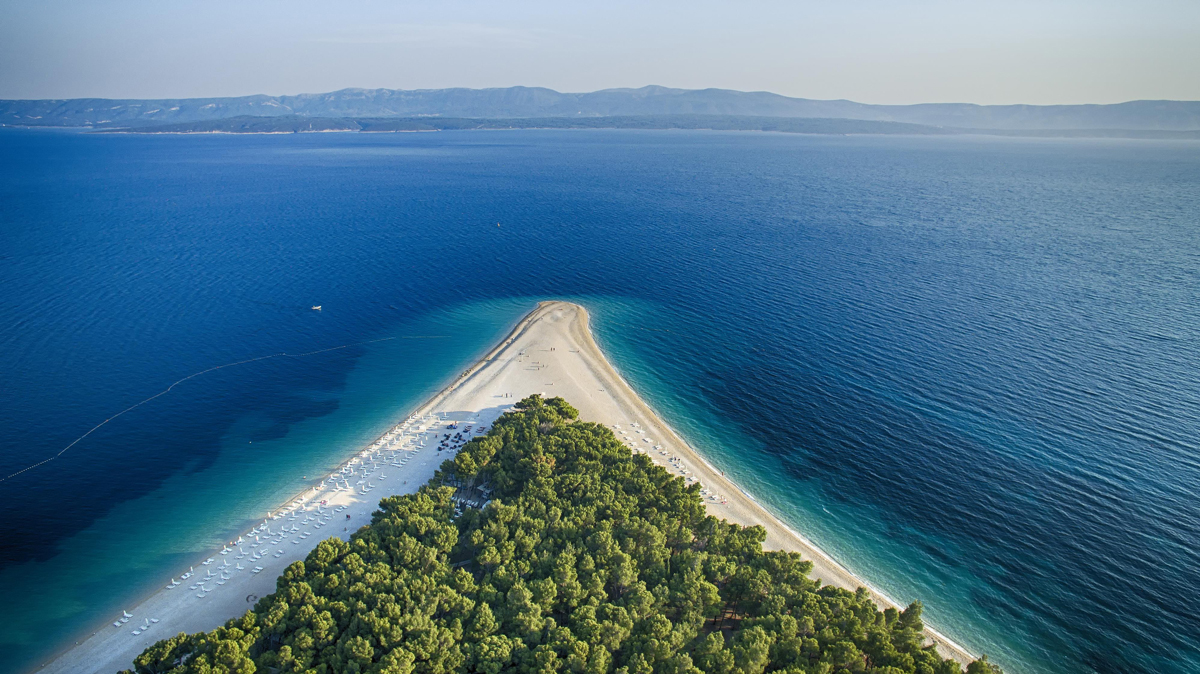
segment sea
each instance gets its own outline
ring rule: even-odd
[[[461,372],[541,299],[570,299],[589,308],[598,342],[635,389],[701,453],[766,507],[903,605],[920,599],[928,623],[1012,673],[1200,672],[1200,143],[1190,141],[797,135],[751,132],[583,130],[467,131],[393,134],[133,135],[0,128],[0,477],[0,641],[0,672],[34,671],[65,646],[105,628],[131,605],[336,465]]]

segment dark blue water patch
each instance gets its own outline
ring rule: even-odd
[[[5,531],[6,541],[0,567],[53,556],[57,541],[73,534],[116,505],[157,489],[166,477],[179,471],[205,471],[220,452],[220,442],[234,423],[252,409],[260,415],[259,423],[245,434],[246,451],[252,451],[252,441],[284,437],[290,424],[331,413],[337,408],[336,394],[348,369],[354,363],[355,347],[304,359],[282,357],[217,371],[177,385],[169,395],[133,410],[94,432],[42,470],[35,470],[14,480],[26,495],[0,502],[0,521],[17,525]],[[112,413],[138,402],[129,397],[111,401],[108,410],[81,411],[70,431],[81,434]],[[154,383],[142,392],[159,393],[175,373],[163,377],[122,368],[117,376]],[[72,513],[69,517],[55,517],[54,536],[47,536],[45,529],[20,525],[56,513]],[[55,436],[59,448],[42,439],[29,445],[51,455],[74,440],[60,433]],[[40,458],[32,453],[5,452],[5,474],[21,468],[14,461]]]
[[[0,328],[0,468],[6,474],[53,454],[107,416],[196,371],[263,355],[357,345],[309,357],[272,359],[209,373],[109,424],[44,470],[0,485],[1,574],[40,582],[97,525],[129,538],[146,532],[111,528],[111,515],[187,483],[238,496],[207,477],[237,465],[327,459],[312,448],[320,421],[360,416],[388,387],[348,383],[382,336],[446,338],[408,333],[441,324],[498,330],[491,322],[427,321],[432,312],[505,298],[576,297],[594,308],[598,332],[624,372],[715,461],[759,489],[759,495],[893,596],[922,599],[941,628],[1018,671],[1200,671],[1195,587],[1200,587],[1200,446],[1200,147],[1194,143],[795,136],[739,133],[535,132],[229,137],[147,137],[2,130],[0,139]],[[463,348],[399,351],[432,386],[462,363]],[[18,668],[46,649],[30,640],[6,642],[0,668]],[[32,608],[51,616],[74,596],[64,588],[59,605]],[[114,571],[108,584],[131,582]]]

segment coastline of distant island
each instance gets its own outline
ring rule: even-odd
[[[824,135],[919,135],[925,136],[980,135],[1016,137],[1069,138],[1200,139],[1200,131],[1138,130],[1116,129],[1026,130],[948,128],[917,124],[846,119],[758,117],[719,115],[664,115],[656,116],[521,118],[514,119],[409,117],[405,118],[316,118],[296,116],[278,117],[258,117],[248,116],[161,125],[95,129],[97,133],[166,134],[247,134],[344,133],[388,133],[485,130],[670,130],[740,131]]]
[[[239,133],[387,132],[532,129],[612,129],[750,131],[810,134],[967,135],[1079,138],[1200,139],[1200,101],[1137,101],[1098,105],[980,105],[956,103],[877,105],[849,101],[793,98],[765,92],[744,92],[718,89],[688,90],[651,86],[638,89],[610,89],[587,93],[564,93],[542,88],[394,90],[386,89],[348,89],[322,94],[179,99],[102,99],[0,100],[0,127],[62,127],[121,133]]]
[[[344,132],[379,133],[447,131],[458,130],[577,130],[600,129],[750,131],[819,134],[827,135],[872,134],[945,135],[947,131],[926,125],[842,119],[787,118],[716,115],[659,115],[574,118],[564,117],[540,118],[442,118],[420,117],[392,118],[314,118],[297,116],[279,117],[253,117],[247,116],[173,124],[96,130],[102,133],[176,134],[187,133],[287,133]]]

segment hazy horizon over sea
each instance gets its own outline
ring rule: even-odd
[[[1200,671],[1200,210],[1200,143],[631,131],[523,131],[380,135],[136,136],[0,129],[0,314],[10,319],[0,326],[0,476],[50,457],[102,420],[197,371],[261,356],[346,347],[299,358],[274,358],[209,372],[112,421],[50,463],[0,484],[0,602],[15,616],[0,632],[0,671],[30,670],[83,629],[108,623],[128,599],[158,587],[195,557],[375,436],[479,356],[540,298],[568,298],[589,308],[599,344],[638,391],[704,455],[795,528],[898,601],[923,600],[930,624],[1015,672]]]

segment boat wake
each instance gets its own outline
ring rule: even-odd
[[[74,440],[56,454],[0,479],[1,483],[41,466],[60,457],[67,451],[97,430],[113,420],[127,413],[170,392],[178,385],[196,377],[218,370],[259,361],[283,357],[296,358],[305,357],[361,345],[395,339],[395,337],[386,337],[377,339],[358,342],[297,354],[282,352],[243,360],[212,367],[199,371],[175,381],[165,389],[156,394],[130,406],[107,418]]]

